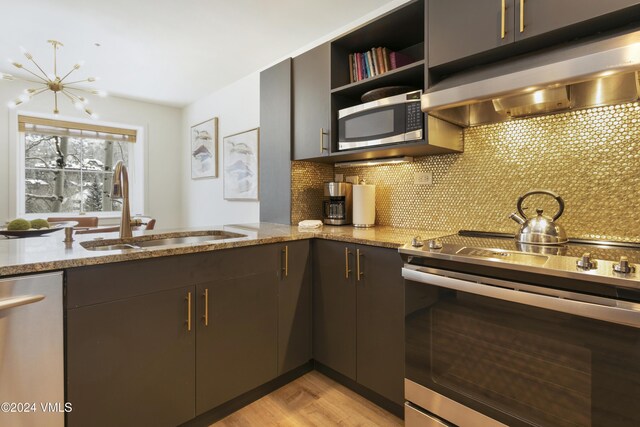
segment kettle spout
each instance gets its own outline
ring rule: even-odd
[[[518,214],[514,212],[515,213],[511,213],[509,217],[519,224],[522,225],[525,223],[525,220],[518,215]]]

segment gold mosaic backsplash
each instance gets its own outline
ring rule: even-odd
[[[322,202],[324,190],[323,182],[328,182],[333,180],[333,172],[334,168],[332,164],[325,164],[309,162],[293,161],[291,165],[292,182],[291,212],[291,224],[295,225],[299,222],[306,219],[322,219]]]
[[[416,158],[414,163],[373,167],[359,167],[339,170],[344,176],[357,175],[376,185],[376,224],[406,228],[498,231],[513,233],[519,227],[507,216],[515,210],[517,197],[532,189],[540,188],[554,191],[562,196],[566,204],[565,212],[559,220],[571,237],[640,241],[640,103],[633,103],[532,118],[476,127],[465,130],[465,153]],[[294,162],[292,177],[293,198],[292,221],[305,209],[299,206],[307,203],[316,216],[304,211],[304,218],[320,218],[320,201],[322,197],[322,181],[331,180],[331,173],[327,173],[325,165]],[[535,207],[542,207],[551,216],[557,206],[551,197],[532,196],[525,203],[528,215],[535,215]],[[434,184],[427,186],[414,184],[415,172],[432,172]]]

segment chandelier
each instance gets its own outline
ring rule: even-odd
[[[22,64],[16,61],[9,59],[10,63],[17,68],[25,71],[33,76],[36,80],[27,78],[19,77],[4,73],[0,73],[0,78],[7,80],[19,80],[28,82],[38,86],[27,89],[17,98],[8,103],[9,108],[14,108],[18,105],[28,102],[32,98],[42,93],[49,91],[53,92],[54,96],[54,107],[53,112],[55,115],[59,114],[58,103],[59,96],[67,98],[77,109],[82,110],[95,120],[98,116],[87,107],[88,101],[83,95],[87,93],[103,97],[107,95],[106,91],[85,89],[74,85],[80,83],[93,83],[98,79],[92,76],[82,80],[70,81],[66,79],[75,71],[81,68],[83,61],[77,63],[65,74],[61,78],[58,73],[57,66],[57,50],[64,45],[60,41],[52,40],[46,41],[51,44],[53,48],[53,73],[48,74],[37,64],[32,55],[23,48],[21,49],[25,57],[34,64],[37,70],[33,71],[27,68]]]

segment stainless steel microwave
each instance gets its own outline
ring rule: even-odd
[[[339,151],[374,146],[402,143],[424,139],[424,116],[420,107],[420,99],[422,91],[418,90],[377,100],[343,109],[338,111],[338,147]]]

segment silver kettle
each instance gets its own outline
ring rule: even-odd
[[[537,189],[528,192],[517,199],[517,212],[511,213],[510,218],[520,224],[520,228],[515,237],[517,242],[528,244],[545,245],[557,245],[565,243],[568,241],[566,233],[563,227],[555,222],[562,214],[564,210],[564,200],[557,194],[551,191]],[[554,197],[559,206],[558,210],[552,218],[543,215],[543,209],[536,209],[537,216],[528,219],[523,210],[522,205],[523,201],[529,196],[534,194],[546,194]]]

